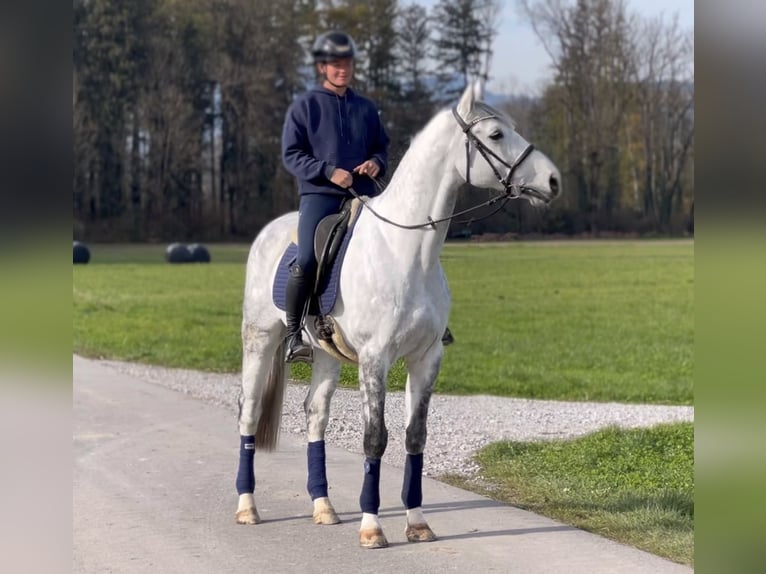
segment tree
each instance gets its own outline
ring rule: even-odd
[[[426,92],[426,87],[422,81],[427,72],[427,59],[429,54],[430,34],[430,28],[426,9],[422,6],[415,4],[411,4],[399,10],[396,21],[397,39],[395,50],[399,73],[404,91],[413,94],[418,94]]]
[[[564,171],[567,177],[566,187],[573,190],[578,210],[588,214],[590,231],[595,233],[609,220],[620,200],[621,183],[619,179],[621,158],[620,149],[621,134],[625,134],[625,116],[634,95],[630,82],[634,64],[630,47],[634,20],[628,13],[623,0],[578,0],[572,5],[561,0],[520,0],[521,7],[552,60],[555,72],[554,87],[549,89],[565,112],[563,132],[557,135],[566,143]]]
[[[136,0],[125,5],[105,0],[74,0],[73,117],[74,142],[73,209],[77,236],[95,240],[250,239],[268,220],[297,206],[296,182],[281,166],[281,128],[286,109],[315,73],[308,54],[316,34],[335,27],[348,31],[359,45],[355,89],[376,100],[391,140],[388,175],[392,174],[414,135],[452,95],[430,81],[435,69],[456,92],[473,76],[487,79],[499,7],[497,0],[441,0],[430,12],[414,3],[401,7],[396,0],[275,0],[265,3],[242,0]],[[543,216],[525,209],[483,221],[475,229],[536,231],[542,228],[570,233],[625,228],[624,222],[641,222],[645,230],[684,230],[693,206],[693,38],[673,21],[641,21],[625,9],[624,0],[522,0],[522,8],[554,61],[555,77],[538,100],[514,100],[506,107],[518,119],[521,133],[556,160],[564,175],[564,196]]]
[[[308,34],[306,11],[314,8],[299,0],[284,0],[261,5],[245,0],[231,0],[222,6],[219,35],[221,53],[217,79],[221,95],[221,192],[223,207],[222,232],[226,235],[249,236],[273,217],[273,199],[279,192],[272,185],[280,169],[281,128],[286,110],[296,92],[303,88],[299,72],[303,59],[301,41]]]
[[[74,18],[75,36],[73,56],[77,80],[74,101],[76,124],[82,129],[76,136],[76,181],[80,183],[75,207],[81,209],[79,216],[113,218],[122,214],[126,207],[124,191],[125,155],[124,144],[129,114],[135,109],[139,87],[146,69],[146,38],[143,34],[147,16],[153,9],[153,0],[140,0],[122,5],[104,0],[76,0],[74,4]]]
[[[411,139],[424,125],[433,114],[434,108],[431,92],[426,86],[425,77],[428,72],[427,66],[430,34],[426,8],[413,4],[398,11],[395,23],[395,41],[394,51],[395,75],[398,79],[395,93],[386,107],[384,119],[391,141],[389,149],[389,162],[392,166],[397,164],[409,147]]]
[[[636,62],[634,80],[637,90],[637,107],[640,120],[638,128],[643,160],[638,164],[643,171],[641,211],[643,215],[652,219],[658,227],[665,230],[669,228],[673,214],[683,208],[683,180],[688,168],[692,150],[694,130],[693,119],[693,35],[680,29],[677,17],[668,22],[661,17],[644,21],[636,45]],[[686,203],[689,210],[691,201]]]
[[[496,35],[497,17],[499,6],[496,0],[440,0],[433,10],[432,16],[434,32],[434,57],[441,72],[440,78],[444,86],[446,99],[450,99],[463,91],[472,77],[487,79],[492,50],[492,44]],[[454,80],[456,75],[460,78],[460,83],[456,85]]]

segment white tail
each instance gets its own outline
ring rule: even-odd
[[[287,379],[284,360],[285,344],[283,340],[278,347],[272,359],[272,363],[262,398],[262,409],[255,433],[255,444],[259,450],[272,451],[276,448],[279,436],[284,393]]]

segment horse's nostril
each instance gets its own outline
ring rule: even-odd
[[[553,196],[557,196],[559,193],[559,184],[557,178],[553,175],[551,175],[549,181],[549,186]]]

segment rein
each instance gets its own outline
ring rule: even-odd
[[[385,217],[376,212],[351,186],[346,189],[356,198],[374,215],[379,219],[387,223],[403,229],[417,229],[430,227],[435,230],[436,224],[451,220],[457,217],[484,207],[490,206],[502,199],[500,206],[488,214],[476,219],[461,220],[457,222],[469,224],[488,218],[502,209],[509,200],[518,199],[521,195],[520,187],[510,184],[512,176],[517,168],[529,155],[535,149],[531,143],[526,146],[512,164],[508,163],[490,149],[471,132],[471,128],[481,121],[494,118],[494,115],[483,116],[466,123],[457,111],[457,107],[452,107],[452,113],[466,136],[465,144],[466,152],[466,183],[470,184],[470,147],[472,143],[489,165],[500,183],[505,187],[505,192],[484,202],[458,212],[454,212],[449,216],[435,220],[428,215],[426,223],[410,225],[400,224]],[[490,158],[490,156],[509,169],[503,178]],[[377,178],[372,178],[378,188],[382,190],[384,186]],[[529,192],[536,191],[529,188]]]

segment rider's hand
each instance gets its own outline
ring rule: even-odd
[[[353,182],[353,177],[351,173],[341,168],[335,168],[330,179],[331,182],[345,189],[351,186]]]
[[[374,160],[370,159],[371,160],[367,160],[353,169],[353,173],[358,173],[364,175],[368,175],[373,178],[377,176],[380,171],[380,167],[378,165]]]

